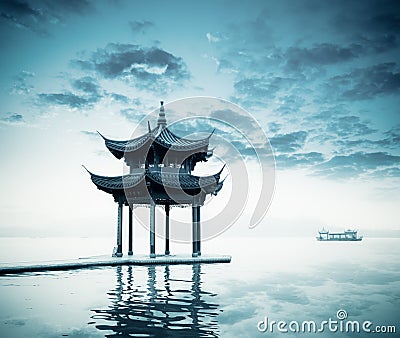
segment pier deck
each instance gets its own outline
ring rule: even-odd
[[[154,258],[151,258],[147,255],[135,255],[137,256],[118,257],[100,256],[67,260],[49,261],[34,263],[30,262],[16,263],[0,263],[0,275],[25,273],[30,272],[58,271],[63,270],[82,269],[87,268],[108,266],[131,265],[167,265],[205,263],[230,263],[231,259],[231,256],[225,255],[207,255],[195,257],[191,257],[186,255],[171,255],[167,256],[163,255],[158,255]]]

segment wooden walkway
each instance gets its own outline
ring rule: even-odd
[[[0,275],[27,273],[28,272],[36,272],[55,271],[87,268],[109,266],[132,265],[167,265],[207,263],[230,263],[231,259],[231,256],[223,255],[209,255],[194,257],[183,255],[171,255],[167,256],[163,255],[158,255],[154,258],[151,258],[147,255],[136,255],[138,256],[116,257],[109,257],[105,256],[97,257],[81,258],[73,260],[69,260],[42,262],[33,264],[29,263],[0,264]]]

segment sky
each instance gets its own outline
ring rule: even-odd
[[[269,140],[257,147],[270,146],[276,162],[272,200],[264,219],[255,229],[250,230],[251,207],[257,202],[257,194],[248,193],[248,207],[224,236],[251,236],[312,235],[323,226],[333,229],[356,228],[368,235],[392,236],[400,233],[398,206],[400,202],[400,74],[398,61],[400,53],[400,7],[396,1],[145,1],[91,1],[87,0],[27,1],[0,1],[0,129],[1,155],[0,236],[114,236],[117,208],[110,196],[95,189],[81,164],[98,174],[112,176],[122,174],[122,164],[108,152],[96,130],[112,139],[129,139],[141,119],[158,108],[160,99],[167,103],[166,115],[169,123],[189,112],[168,112],[168,103],[187,97],[214,97],[226,100],[247,113],[241,116],[236,110],[209,111],[209,117],[227,115],[234,126],[254,140],[260,127]],[[250,188],[257,185],[259,164],[243,139],[229,138],[229,133],[217,128],[216,137],[226,136],[244,157]],[[223,209],[227,198],[216,196],[209,205],[210,209]],[[191,123],[180,130],[210,132],[206,125]],[[216,172],[224,158],[211,161],[207,170]],[[224,188],[227,194],[232,191],[232,180],[228,178]],[[235,157],[228,161],[233,171]]]

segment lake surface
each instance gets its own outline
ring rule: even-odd
[[[399,333],[344,332],[346,321],[372,322],[368,329],[374,329],[378,326],[395,326],[400,333],[400,239],[379,239],[367,238],[360,242],[321,242],[306,238],[233,238],[218,238],[203,244],[203,253],[232,254],[231,264],[176,265],[166,266],[126,266],[4,276],[0,277],[0,335],[6,337],[104,337],[262,337],[309,336],[309,333],[293,332],[297,326],[291,322],[298,322],[300,328],[304,321],[315,321],[318,330],[323,321],[336,320],[338,324],[337,332],[331,332],[326,324],[322,331],[311,334],[317,337],[396,337]],[[75,258],[78,253],[97,254],[95,241],[86,239],[15,239],[0,239],[1,251],[0,261],[6,262],[31,259],[42,260],[49,258],[49,242],[54,246],[54,258]],[[281,333],[276,325],[270,328],[271,321],[287,322]],[[71,250],[57,252],[56,248],[73,244]],[[347,317],[338,321],[339,310]],[[190,245],[178,247],[189,251]],[[262,332],[268,320],[268,329]]]

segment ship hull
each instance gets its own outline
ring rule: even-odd
[[[341,239],[329,239],[316,237],[317,240],[320,241],[362,241],[362,238],[350,239],[345,238]]]

